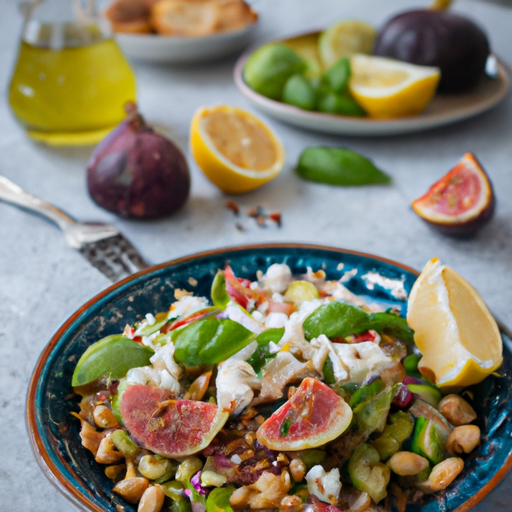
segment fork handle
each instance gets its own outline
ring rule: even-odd
[[[17,185],[5,177],[0,175],[0,200],[4,201],[29,210],[39,214],[49,219],[55,223],[63,230],[77,222],[73,218],[63,211],[41,199],[27,192]]]

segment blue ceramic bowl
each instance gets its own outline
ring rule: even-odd
[[[78,410],[78,400],[71,387],[71,378],[77,360],[90,344],[105,336],[121,332],[126,324],[132,324],[148,312],[164,311],[174,301],[174,288],[185,288],[208,297],[212,279],[218,269],[230,264],[238,276],[254,278],[257,269],[266,269],[270,264],[286,262],[294,273],[304,273],[308,267],[325,270],[329,278],[339,278],[347,271],[356,269],[357,273],[345,284],[352,292],[399,307],[405,316],[406,305],[389,290],[382,287],[369,285],[365,277],[370,271],[403,283],[404,290],[409,293],[418,273],[400,264],[370,255],[320,246],[286,244],[229,248],[193,255],[149,268],[113,285],[84,305],[59,328],[44,350],[36,366],[30,383],[27,400],[27,416],[29,436],[38,462],[50,481],[76,506],[87,512],[134,512],[134,508],[112,493],[112,483],[104,474],[104,469],[80,443],[78,422],[70,413]],[[512,462],[512,422],[505,421],[512,408],[510,393],[512,381],[510,349],[512,341],[504,334],[505,355],[503,367],[499,370],[501,378],[490,377],[473,389],[475,406],[483,437],[481,446],[467,458],[463,473],[447,490],[425,497],[421,504],[409,504],[406,512],[462,512],[468,510],[484,497],[502,478]]]

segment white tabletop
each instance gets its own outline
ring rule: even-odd
[[[5,98],[11,69],[14,63],[21,20],[12,0],[0,0],[0,82],[4,91],[0,103],[0,173],[82,220],[99,220],[115,225],[134,243],[149,262],[156,263],[204,250],[247,243],[289,241],[331,245],[380,255],[419,269],[434,255],[468,279],[480,293],[494,314],[512,327],[512,103],[509,96],[496,108],[476,118],[447,127],[411,135],[368,139],[320,135],[290,127],[263,116],[283,140],[287,153],[285,168],[275,180],[253,192],[234,198],[244,210],[257,205],[283,212],[283,227],[259,228],[251,218],[242,218],[245,231],[237,230],[233,214],[224,208],[227,197],[207,181],[190,157],[187,138],[191,116],[198,106],[224,103],[252,109],[234,86],[232,74],[235,58],[216,63],[178,67],[133,64],[138,78],[138,106],[149,122],[169,127],[176,140],[187,150],[192,176],[191,196],[184,209],[169,218],[148,222],[125,221],[99,208],[87,195],[84,169],[92,148],[50,148],[30,141],[12,117]],[[44,220],[0,202],[0,511],[7,512],[69,511],[74,509],[43,476],[32,455],[24,428],[24,403],[28,380],[40,352],[59,324],[82,304],[109,284],[108,280],[67,244],[59,230]],[[410,210],[410,201],[421,195],[468,151],[475,153],[490,175],[497,195],[497,211],[494,220],[471,241],[451,240],[432,231]],[[256,42],[320,28],[340,18],[362,19],[377,26],[399,10],[428,5],[426,1],[388,0],[261,0],[254,5],[262,14]],[[299,155],[306,146],[319,145],[340,145],[363,153],[394,178],[390,187],[341,188],[304,182],[292,171]],[[512,64],[512,9],[478,0],[456,0],[453,10],[473,17],[488,33],[493,51]],[[474,510],[500,512],[510,511],[512,474]]]

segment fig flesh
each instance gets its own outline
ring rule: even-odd
[[[412,207],[417,214],[430,225],[445,234],[455,236],[466,237],[471,235],[490,221],[494,213],[496,201],[490,179],[473,154],[467,153],[446,175],[429,188],[428,192],[412,202]]]
[[[103,139],[95,149],[87,165],[87,182],[90,196],[98,205],[123,217],[140,218],[154,218],[169,215],[180,208],[188,198],[190,187],[190,176],[187,162],[182,152],[175,144],[148,126],[133,104],[127,106],[128,117]]]
[[[124,424],[133,439],[139,446],[165,457],[180,457],[193,454],[206,448],[224,425],[229,417],[229,413],[221,410],[214,404],[202,401],[174,399],[171,393],[163,389],[144,385],[130,385],[122,395],[120,412]]]
[[[439,10],[415,10],[402,13],[389,20],[379,32],[374,40],[373,54],[424,66],[433,66],[441,68],[441,78],[438,89],[439,92],[456,93],[467,91],[476,87],[485,73],[485,64],[490,52],[489,44],[486,34],[471,20],[447,11]]]
[[[348,404],[329,387],[325,384],[313,378],[305,378],[294,395],[260,426],[256,433],[258,441],[263,445],[273,450],[296,451],[321,446],[341,435],[349,426],[352,419],[352,411]]]

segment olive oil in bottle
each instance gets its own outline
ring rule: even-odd
[[[42,23],[33,21],[26,24],[9,90],[9,101],[12,111],[31,137],[47,143],[61,145],[93,144],[97,142],[109,131],[123,120],[126,114],[124,109],[125,103],[136,101],[135,78],[129,65],[114,39],[107,34],[95,23],[73,22]]]

